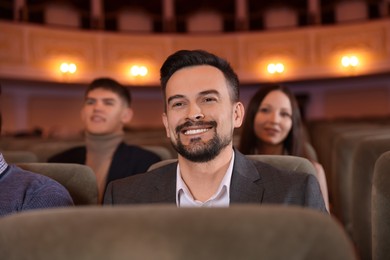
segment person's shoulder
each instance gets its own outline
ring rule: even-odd
[[[173,163],[168,164],[153,170],[145,172],[145,173],[133,175],[128,177],[122,178],[114,181],[112,182],[119,183],[131,183],[139,181],[147,181],[151,179],[154,180],[159,181],[159,179],[169,177],[173,172],[176,176],[176,170],[177,162],[173,162]]]
[[[299,171],[296,171],[292,169],[282,169],[268,163],[248,158],[248,159],[256,168],[262,179],[266,180],[269,179],[275,179],[275,178],[293,182],[294,183],[303,181],[308,178],[311,174]]]
[[[7,169],[6,175],[10,178],[14,179],[16,181],[30,185],[40,186],[45,185],[51,185],[58,186],[62,188],[64,187],[59,183],[53,179],[50,178],[44,175],[26,170],[23,169],[15,165],[10,165],[8,171]]]
[[[176,175],[176,169],[177,163],[175,162],[169,164],[147,172],[130,176],[112,181],[110,184],[116,188],[133,186],[138,187],[142,186],[145,184],[156,184],[173,179]]]
[[[152,201],[160,201],[165,196],[170,196],[171,192],[175,190],[176,182],[176,171],[177,163],[172,163],[148,172],[111,181],[108,185],[105,194],[104,204],[141,203],[149,203]]]
[[[66,150],[56,154],[52,156],[48,159],[48,162],[59,163],[80,163],[81,158],[86,156],[86,147],[84,146],[78,146]]]
[[[62,193],[69,197],[69,193],[65,187],[61,184],[55,180],[51,178],[41,174],[25,170],[15,165],[10,165],[8,170],[4,173],[8,184],[13,185],[17,184],[21,187],[23,187],[31,192],[40,192],[38,193],[46,192],[50,192],[56,194]]]
[[[5,174],[0,180],[4,185],[2,191],[12,199],[12,204],[6,201],[3,207],[0,211],[0,215],[26,210],[35,209],[56,207],[73,206],[74,204],[72,198],[66,188],[59,183],[49,177],[22,169],[14,165],[10,165],[6,172],[2,173]]]
[[[259,185],[266,187],[263,199],[263,202],[272,203],[292,204],[309,207],[325,212],[326,210],[316,176],[314,174],[297,171],[293,169],[282,169],[264,162],[254,160],[250,160],[253,165],[256,169],[259,176]]]

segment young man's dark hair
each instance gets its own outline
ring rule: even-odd
[[[128,106],[130,106],[131,102],[131,94],[129,90],[127,88],[116,81],[110,78],[100,78],[93,80],[88,86],[85,93],[85,97],[87,97],[88,93],[93,90],[96,89],[102,88],[103,89],[109,90],[114,93],[116,93],[119,97],[125,101]]]

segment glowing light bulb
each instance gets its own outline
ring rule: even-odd
[[[141,66],[139,69],[139,75],[142,76],[146,76],[148,72],[148,70],[145,66]]]
[[[283,64],[282,63],[278,63],[274,64],[275,63],[269,63],[267,67],[267,71],[271,74],[276,74],[274,73],[280,74],[284,72],[285,68]]]
[[[69,73],[74,74],[76,72],[77,68],[77,67],[74,63],[70,63],[72,64],[69,64],[68,69]]]
[[[60,66],[60,70],[62,73],[66,73],[67,72],[69,67],[67,63],[62,63]]]
[[[351,56],[350,59],[350,65],[354,67],[356,67],[359,63],[359,61],[357,57],[355,56]]]
[[[148,70],[145,66],[141,66],[136,65],[132,66],[130,70],[130,74],[133,76],[141,76],[143,77],[147,75],[148,71]]]
[[[280,63],[277,63],[275,67],[276,67],[276,72],[279,73],[283,73],[284,71],[284,65]]]
[[[350,63],[349,57],[347,56],[343,56],[341,60],[341,62],[344,67],[348,67]]]
[[[268,72],[272,74],[274,74],[276,72],[276,68],[275,64],[271,63],[273,64],[269,64],[267,67]]]
[[[358,66],[359,62],[359,59],[355,56],[343,56],[341,60],[341,62],[342,66],[347,67],[354,67]]]
[[[136,76],[138,75],[139,67],[136,65],[135,65],[131,67],[130,71],[131,75]]]
[[[77,67],[76,64],[72,63],[67,63],[65,62],[60,65],[60,70],[63,74],[67,74],[68,73],[73,74],[77,71]]]

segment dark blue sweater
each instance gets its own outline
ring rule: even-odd
[[[72,206],[74,205],[71,197],[66,189],[62,185],[48,177],[38,174],[26,171],[14,165],[10,165],[1,173],[0,171],[0,216],[2,216],[20,211],[55,207]],[[0,153],[0,161],[3,159]]]

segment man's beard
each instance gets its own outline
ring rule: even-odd
[[[215,121],[203,122],[191,122],[189,121],[185,123],[176,127],[176,133],[178,137],[177,139],[177,143],[175,143],[171,140],[172,145],[179,154],[185,158],[193,162],[207,162],[212,160],[218,156],[222,150],[230,144],[232,139],[228,137],[224,137],[218,136],[216,130],[212,139],[208,141],[204,142],[199,137],[191,139],[189,145],[184,145],[180,138],[180,134],[181,130],[185,127],[196,126],[204,126],[208,127],[212,126],[215,130],[217,128],[217,124]]]

